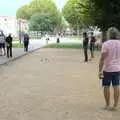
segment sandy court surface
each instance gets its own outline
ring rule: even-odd
[[[98,73],[98,58],[96,58],[92,61],[86,64],[83,61],[82,51],[78,50],[74,50],[68,49],[65,50],[61,49],[41,49],[33,53],[23,57],[22,58],[8,64],[0,67],[0,120],[120,120],[120,108],[116,111],[106,111],[98,108],[104,106],[104,101],[102,92],[102,88],[100,86],[100,82],[97,75]],[[111,105],[113,102],[111,100]]]

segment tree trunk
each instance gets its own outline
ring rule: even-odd
[[[77,24],[77,33],[78,37],[80,32],[79,31],[79,24]]]
[[[107,39],[107,31],[102,31],[102,43],[106,41]]]

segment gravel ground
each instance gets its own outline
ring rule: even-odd
[[[9,63],[5,65],[0,66],[0,120],[120,120],[120,110],[114,111],[106,111],[99,108],[104,106],[104,101],[102,92],[102,88],[100,86],[100,82],[97,76],[98,57],[92,61],[87,64],[83,63],[82,51],[78,50],[64,49],[66,50],[60,49],[42,49],[27,55],[15,61]]]

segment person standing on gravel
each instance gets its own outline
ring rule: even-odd
[[[6,42],[7,50],[7,55],[8,59],[10,56],[12,59],[12,41],[13,39],[10,33],[6,38]]]
[[[91,59],[95,58],[94,57],[94,53],[95,45],[96,40],[94,34],[93,36],[93,32],[91,32],[90,41],[90,47]]]
[[[2,56],[3,54],[2,52],[4,51],[4,55],[5,55],[6,55],[5,44],[5,36],[3,32],[4,31],[0,31],[0,56]]]
[[[101,56],[99,66],[99,76],[100,78],[103,73],[103,75],[102,84],[104,88],[104,96],[106,104],[105,109],[109,109],[110,107],[110,88],[111,82],[113,87],[114,93],[114,104],[112,108],[112,109],[116,109],[118,105],[119,93],[120,77],[120,40],[118,40],[116,39],[116,35],[115,33],[111,33],[110,37],[111,39],[105,42],[104,43],[102,47],[101,54]]]
[[[29,41],[29,37],[27,33],[25,34],[24,35],[24,42],[23,40],[24,44],[24,51],[26,51],[27,53],[28,49]]]
[[[83,43],[84,55],[85,59],[84,62],[88,62],[88,45],[89,39],[86,32],[84,32],[83,35]]]

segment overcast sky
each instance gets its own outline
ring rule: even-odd
[[[16,10],[22,5],[24,5],[32,1],[33,0],[0,0],[0,15],[2,15],[15,16],[16,14]],[[67,0],[53,0],[56,4],[59,9],[61,9]]]

